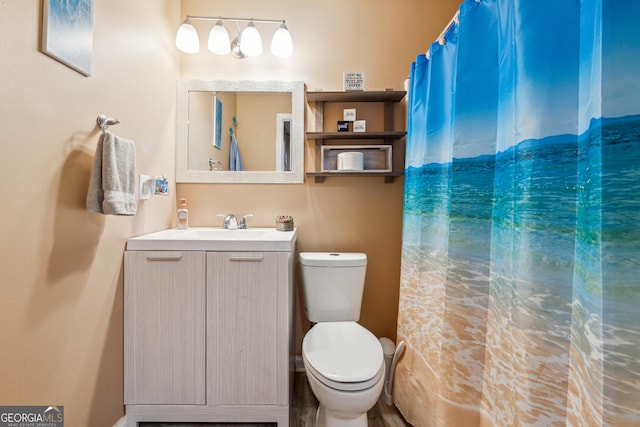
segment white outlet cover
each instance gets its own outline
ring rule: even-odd
[[[139,174],[139,194],[138,196],[139,200],[148,200],[152,194],[152,188],[150,180],[150,176]]]

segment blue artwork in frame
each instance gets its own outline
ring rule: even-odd
[[[215,95],[214,100],[213,112],[214,116],[213,124],[214,123],[213,135],[214,137],[213,146],[218,149],[221,149],[222,141],[222,104],[219,98]]]
[[[86,76],[90,76],[92,69],[93,21],[93,0],[44,0],[43,7],[42,49],[44,53]]]

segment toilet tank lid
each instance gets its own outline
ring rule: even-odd
[[[342,267],[363,266],[367,266],[367,257],[365,253],[351,253],[329,252],[303,252],[299,254],[301,265],[312,266]]]

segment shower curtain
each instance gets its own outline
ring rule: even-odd
[[[640,2],[628,0],[468,0],[460,5],[457,22],[411,65],[398,334],[407,347],[395,370],[394,401],[407,420],[417,426],[640,426]]]

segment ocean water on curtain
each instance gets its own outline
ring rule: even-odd
[[[570,408],[574,419],[607,425],[640,425],[638,402],[640,395],[640,284],[640,200],[637,195],[640,191],[640,116],[629,116],[614,119],[592,120],[590,129],[580,140],[578,188],[580,192],[576,240],[576,260],[574,280],[572,341],[580,347],[581,352],[571,352],[578,366],[571,366],[584,381],[578,387],[582,395],[594,396],[602,394],[603,398],[589,403],[590,407]],[[602,418],[593,419],[588,416],[600,413]]]
[[[602,192],[602,303],[603,312],[602,327],[604,358],[604,424],[619,426],[622,422],[640,426],[640,413],[638,406],[640,395],[640,192],[640,115],[627,118],[604,120],[602,126],[602,163],[601,170]],[[590,298],[599,298],[600,294],[592,295],[588,286],[580,292],[587,303]],[[586,271],[591,271],[589,265],[581,267]],[[583,336],[587,341],[591,336]]]
[[[584,322],[586,327],[573,327],[578,332],[577,343],[585,355],[597,357],[596,348],[605,348],[605,394],[616,395],[608,401],[611,412],[621,414],[636,404],[625,400],[636,399],[640,390],[640,296],[639,280],[640,252],[640,116],[604,121],[602,140],[591,144],[591,150],[601,150],[602,163],[590,163],[590,175],[600,175],[602,182],[602,230],[579,226],[576,220],[599,224],[600,210],[598,206],[582,210],[595,217],[576,216],[577,191],[581,185],[592,184],[577,177],[578,145],[584,136],[556,136],[523,142],[503,153],[456,160],[449,164],[434,164],[407,168],[405,176],[405,207],[403,231],[403,277],[410,283],[420,284],[420,274],[436,265],[422,259],[440,251],[456,253],[455,259],[468,261],[435,267],[448,270],[447,278],[465,281],[465,286],[479,292],[469,294],[482,298],[492,266],[486,248],[491,245],[489,228],[498,227],[503,217],[514,217],[514,230],[527,237],[515,250],[526,250],[524,275],[517,278],[515,287],[524,304],[518,306],[519,326],[526,335],[540,342],[522,344],[530,353],[527,360],[559,377],[557,387],[566,386],[570,322]],[[566,412],[566,396],[550,385],[541,402],[529,401],[529,412],[547,413],[551,423],[560,422]],[[577,228],[587,233],[602,233],[602,248],[590,246],[591,255],[573,258]],[[603,307],[604,319],[594,312],[571,320],[572,292],[579,292],[588,309]],[[478,325],[486,323],[485,302],[470,298],[461,316],[477,316]],[[517,190],[511,195],[516,214],[499,211],[511,205],[496,203],[493,212],[488,215],[487,208],[499,198],[502,185],[506,188],[513,187]],[[442,236],[428,236],[444,222],[451,224],[448,247],[438,248]],[[515,182],[502,182],[501,169],[510,167],[517,171],[529,167],[533,173],[516,173]],[[491,338],[498,345],[509,345],[513,339],[509,328],[497,332],[510,335]],[[513,293],[514,281],[496,279],[491,285],[508,287],[495,292]],[[456,357],[467,358],[457,366],[472,366],[478,363],[471,353],[459,352]],[[443,197],[452,197],[456,207],[448,220]],[[585,272],[586,283],[572,284],[574,268]],[[603,329],[604,346],[588,331]],[[425,326],[418,334],[428,342],[431,330]],[[600,238],[577,235],[578,239],[596,241]],[[600,282],[601,261],[603,290],[591,284]],[[592,126],[600,126],[602,121],[594,121]],[[453,182],[461,183],[447,188]],[[454,180],[446,179],[450,173]]]

